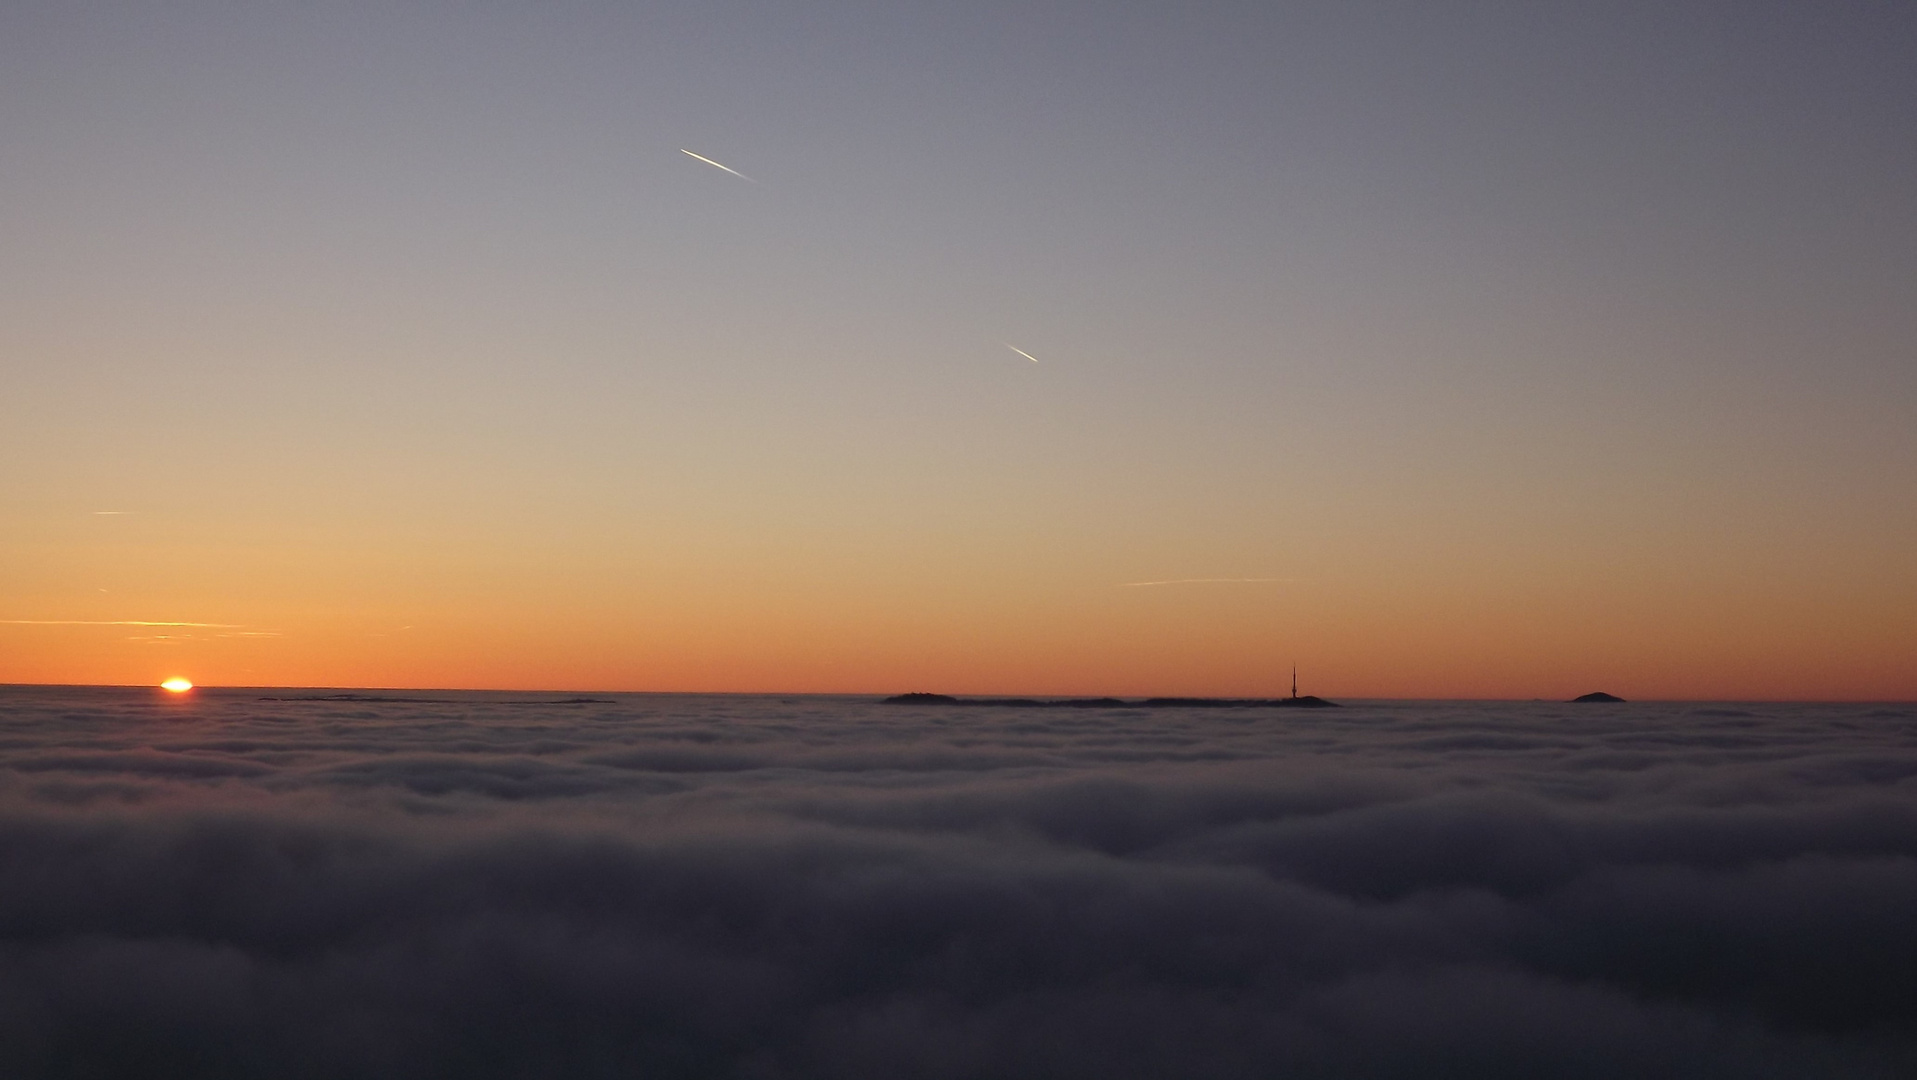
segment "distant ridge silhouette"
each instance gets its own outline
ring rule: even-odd
[[[1035,699],[1031,698],[959,698],[948,695],[925,692],[904,693],[883,699],[880,704],[1012,707],[1033,708],[1337,708],[1339,704],[1311,695],[1298,694],[1297,671],[1295,664],[1291,676],[1291,694],[1288,698],[1249,699],[1182,697],[1156,697],[1130,702],[1111,697]]]
[[[325,693],[295,696],[264,696],[256,699],[265,702],[325,702],[348,703],[413,704],[507,705],[565,705],[614,704],[614,700],[585,697],[545,700],[448,699],[425,697],[396,697],[351,693]]]
[[[1163,697],[1129,701],[1110,697],[1051,699],[1021,698],[961,698],[937,693],[913,692],[885,698],[879,703],[891,705],[926,705],[982,707],[1057,708],[1337,708],[1339,704],[1311,695],[1265,699]]]
[[[1338,702],[1330,702],[1318,696],[1298,693],[1298,665],[1292,666],[1292,695],[1287,698],[1145,698],[1136,703],[1118,698],[956,698],[950,694],[930,694],[919,691],[909,694],[895,694],[877,703],[889,706],[996,706],[1000,708],[1342,708]]]
[[[1623,703],[1625,699],[1603,692],[1591,692],[1571,699],[1571,703]]]

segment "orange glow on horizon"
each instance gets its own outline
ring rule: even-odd
[[[1249,509],[1230,535],[1173,515],[1137,517],[1097,501],[1042,513],[1018,501],[944,508],[906,502],[895,516],[857,512],[857,506],[745,505],[736,518],[667,500],[657,518],[576,519],[539,492],[505,512],[465,505],[392,506],[388,533],[357,523],[347,506],[320,519],[222,516],[139,519],[151,538],[89,539],[97,518],[27,514],[30,542],[0,541],[0,684],[152,686],[188,670],[217,687],[355,687],[597,691],[1265,697],[1287,694],[1295,662],[1302,692],[1329,698],[1570,698],[1596,689],[1634,700],[1911,700],[1917,697],[1917,575],[1893,529],[1844,531],[1844,556],[1746,522],[1640,542],[1631,522],[1532,519],[1520,545],[1498,531],[1516,526],[1508,513],[1459,520],[1443,507],[1384,505],[1350,520],[1328,511],[1288,532]],[[1329,489],[1304,501],[1338,508]]]
[[[190,680],[176,676],[163,681],[160,685],[162,689],[177,694],[184,693],[193,689],[194,685]]]

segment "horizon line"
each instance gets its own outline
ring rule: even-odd
[[[413,686],[361,686],[278,684],[204,684],[196,682],[193,690],[302,690],[352,692],[392,691],[418,693],[503,693],[787,697],[886,697],[905,691],[803,691],[627,690],[558,688]],[[1622,704],[1770,704],[1917,705],[1917,698],[1645,698],[1628,698]],[[1073,693],[966,692],[953,697],[1021,697],[1039,699],[1075,699],[1101,697],[1185,697],[1221,700],[1264,700],[1262,696],[1183,693]],[[1407,697],[1340,695],[1344,700],[1378,702],[1538,703],[1551,704],[1570,703],[1570,698],[1546,697]],[[0,682],[0,689],[158,689],[158,683],[28,683]]]

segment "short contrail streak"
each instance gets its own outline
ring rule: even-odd
[[[711,159],[682,148],[680,152],[697,160],[713,166],[754,184],[759,182],[740,172]]]
[[[1138,587],[1185,584],[1214,583],[1273,583],[1290,582],[1296,580],[1291,578],[1271,577],[1255,577],[1253,578],[1216,578],[1182,579],[1122,583],[1116,587]]]
[[[1007,348],[1021,356],[1035,363],[1039,362],[1037,358],[1033,356],[1021,349],[1006,343]]]

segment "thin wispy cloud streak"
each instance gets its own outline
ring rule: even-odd
[[[9,619],[0,621],[0,625],[61,626],[121,626],[206,628],[229,629],[245,629],[244,624],[220,624],[199,622],[131,620],[31,620]]]
[[[1225,1078],[1600,1077],[1870,1078],[1912,1075],[1917,1049],[1917,707],[1361,703],[1280,718],[1271,710],[884,706],[869,699],[622,695],[541,702],[537,695],[199,691],[180,699],[138,689],[0,689],[0,1075],[51,1076],[393,1077],[458,1076]]]
[[[1245,578],[1201,578],[1175,579],[1122,583],[1115,587],[1128,588],[1175,585],[1204,584],[1284,583],[1295,582],[1296,578],[1280,577],[1249,577]]]

